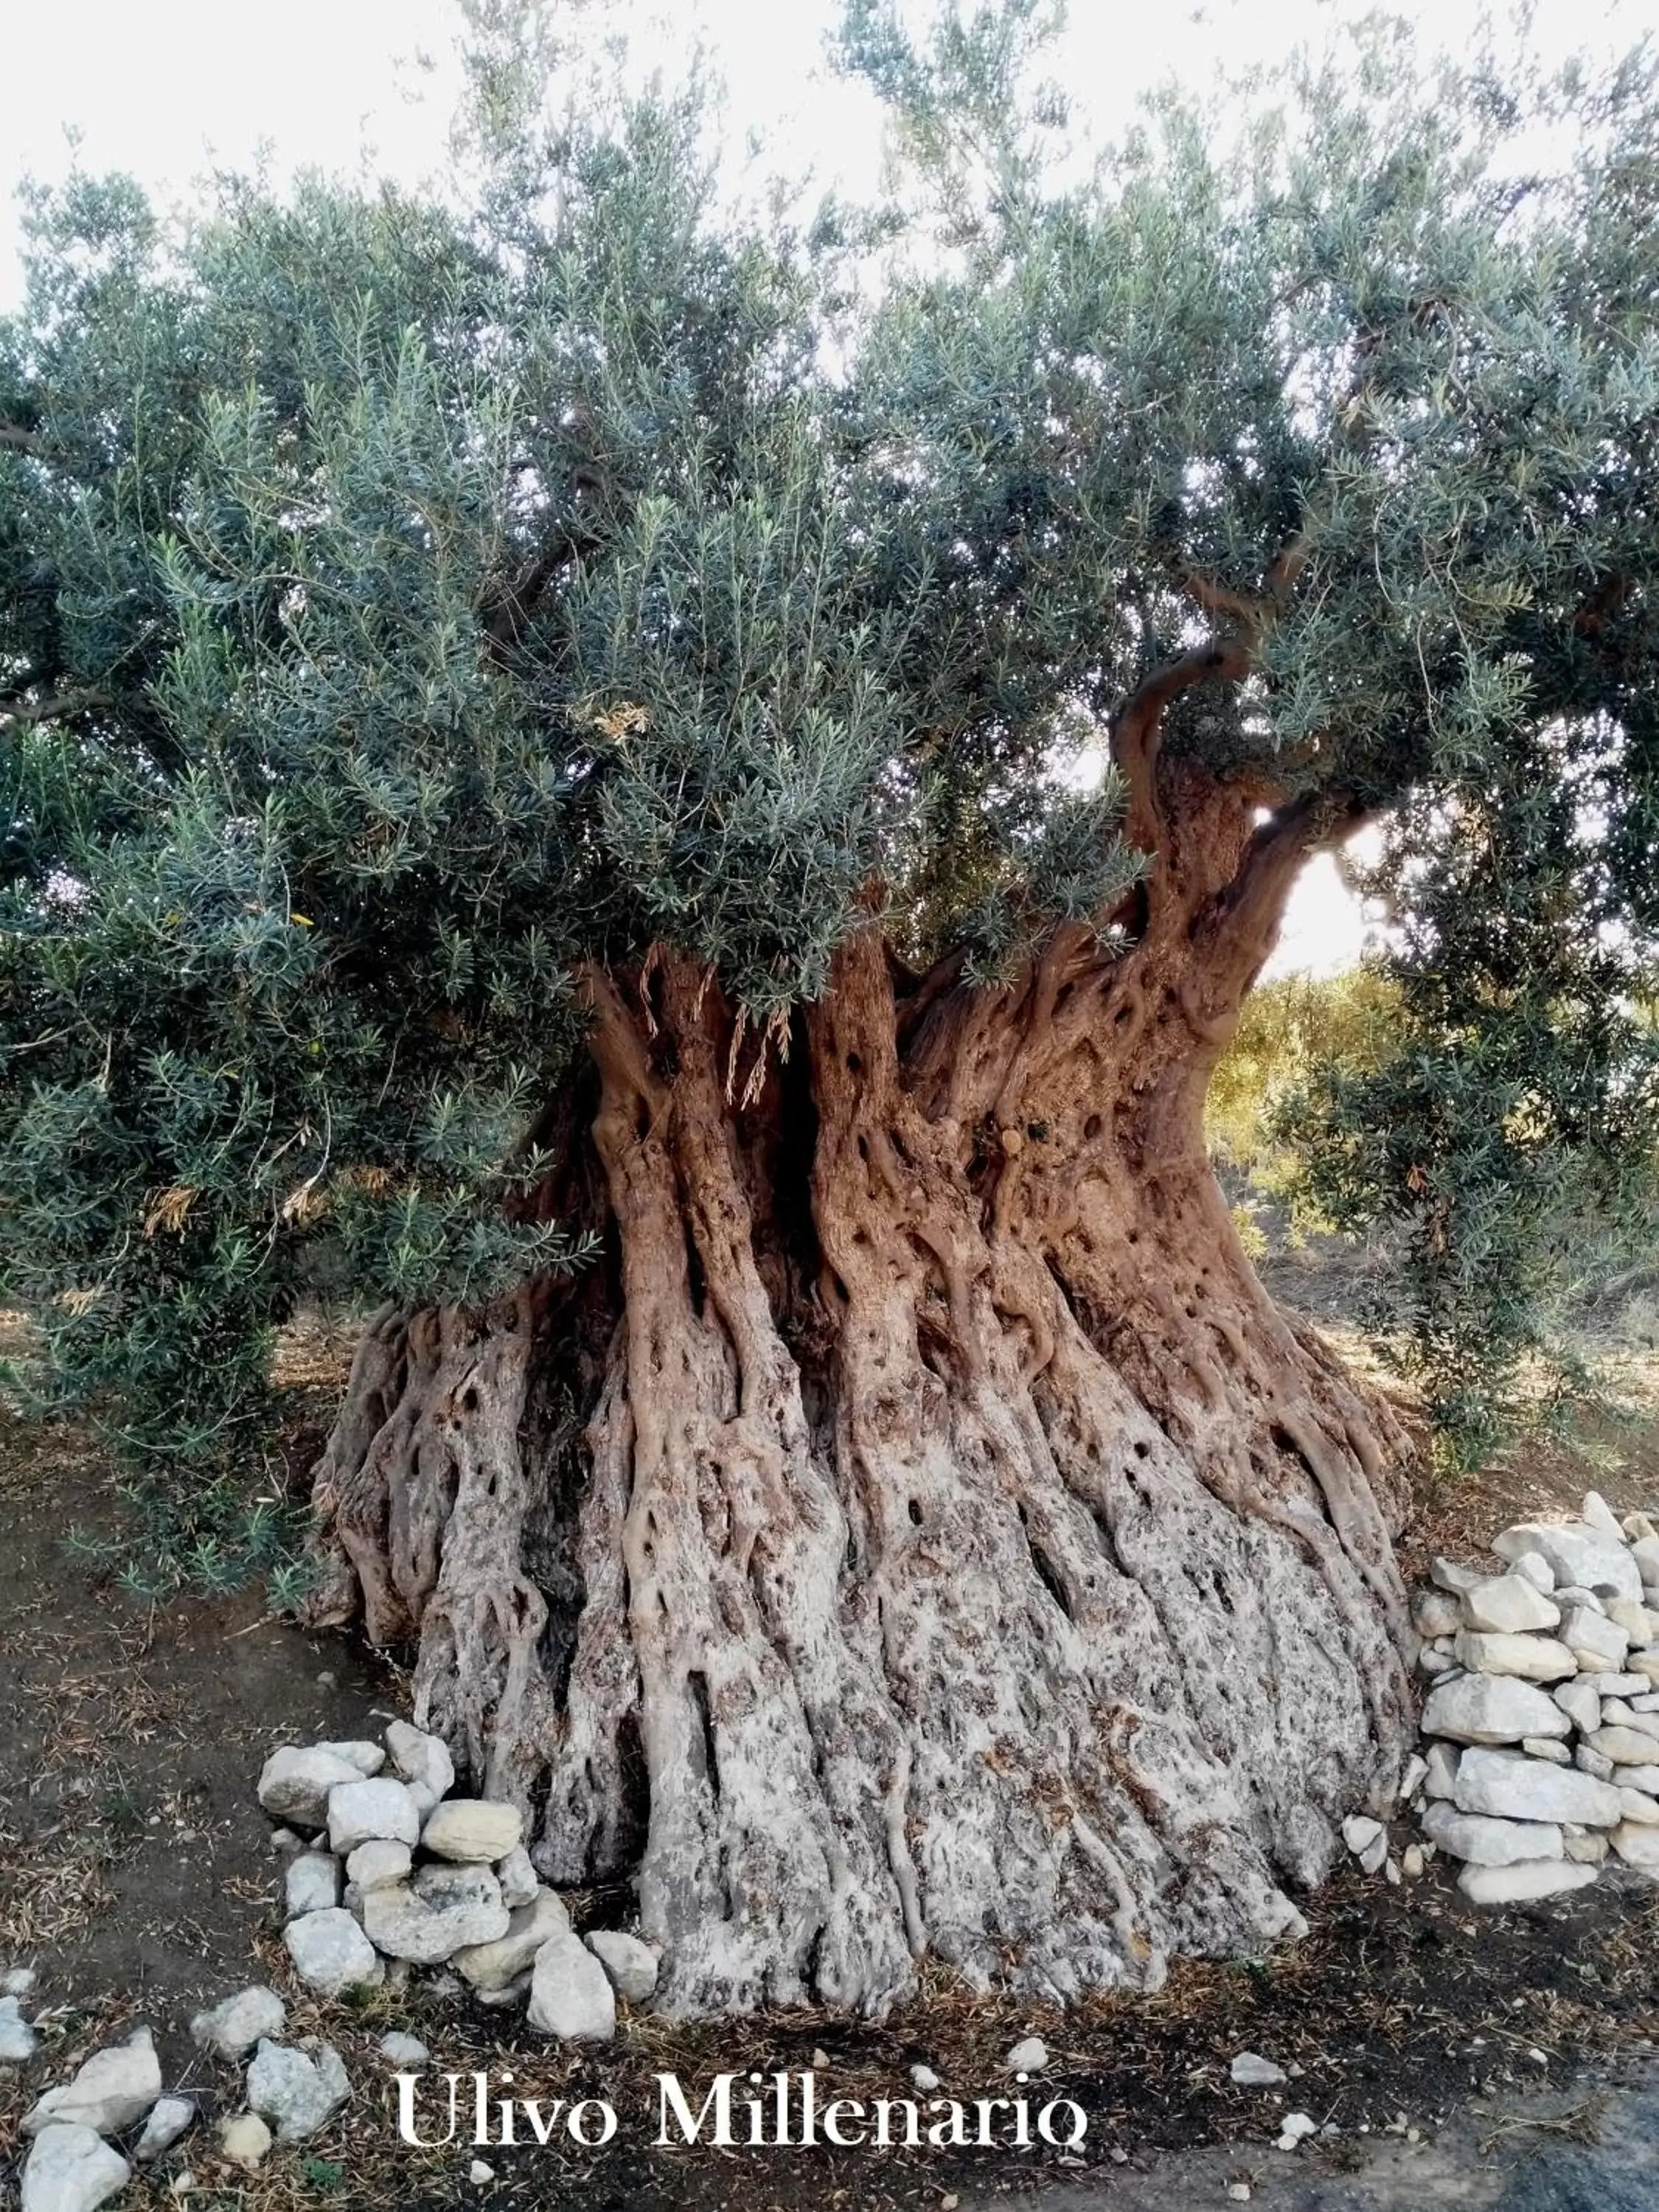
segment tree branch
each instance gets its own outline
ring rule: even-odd
[[[1234,592],[1195,571],[1182,577],[1182,589],[1211,615],[1229,617],[1238,626],[1234,635],[1214,638],[1153,670],[1132,692],[1111,719],[1110,740],[1113,755],[1129,787],[1127,833],[1130,842],[1148,852],[1158,848],[1164,828],[1156,794],[1156,769],[1164,715],[1170,702],[1182,691],[1206,681],[1237,682],[1250,672],[1262,635],[1282,612],[1310,555],[1310,541],[1300,532],[1281,549],[1267,568],[1265,593],[1254,595]]]
[[[1382,810],[1366,807],[1352,799],[1326,793],[1308,793],[1286,805],[1254,831],[1233,879],[1213,902],[1204,928],[1219,972],[1231,971],[1240,990],[1246,989],[1271,951],[1289,894],[1303,863],[1310,853],[1351,836],[1379,816]]]
[[[62,719],[94,708],[111,708],[116,702],[112,696],[94,690],[52,694],[33,701],[15,695],[0,699],[0,720],[29,725]]]
[[[1180,655],[1152,672],[1130,694],[1112,717],[1108,730],[1112,757],[1125,778],[1129,795],[1124,832],[1130,844],[1142,851],[1155,852],[1162,842],[1164,823],[1156,793],[1156,769],[1166,708],[1179,694],[1204,682],[1241,681],[1251,666],[1252,645],[1243,640],[1212,641]]]

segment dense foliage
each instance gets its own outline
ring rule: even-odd
[[[1410,1051],[1330,1097],[1332,1203],[1414,1212],[1437,1270],[1419,1318],[1449,1360],[1478,1365],[1537,1215],[1593,1158],[1601,1191],[1629,1159],[1646,1095],[1626,1000],[1658,920],[1659,731],[1653,721],[1659,401],[1653,81],[1641,64],[1595,86],[1421,71],[1394,33],[1377,32],[1342,69],[1250,95],[1224,121],[1166,101],[1123,148],[1080,166],[1042,69],[1030,0],[945,15],[921,46],[870,0],[849,10],[842,56],[890,106],[898,167],[888,205],[729,208],[708,167],[699,98],[545,100],[538,11],[477,6],[463,192],[414,197],[311,183],[284,202],[237,185],[176,229],[124,182],[81,180],[33,205],[27,299],[0,331],[1,1248],[5,1289],[44,1332],[44,1403],[94,1407],[140,1466],[188,1497],[258,1449],[270,1331],[312,1284],[368,1300],[467,1299],[577,1255],[556,1228],[514,1226],[509,1198],[538,1173],[527,1133],[580,1037],[583,973],[671,940],[715,969],[757,1031],[823,989],[834,947],[873,910],[913,959],[962,946],[975,974],[1005,974],[1061,915],[1133,927],[1119,789],[1073,767],[1136,679],[1212,623],[1250,623],[1255,676],[1189,695],[1169,745],[1249,787],[1310,844],[1387,817]],[[1582,140],[1564,174],[1528,179],[1514,150],[1543,112]]]

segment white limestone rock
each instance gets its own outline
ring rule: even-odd
[[[1553,1824],[1571,1820],[1583,1826],[1611,1827],[1620,1816],[1617,1790],[1574,1768],[1559,1768],[1506,1751],[1476,1747],[1466,1752],[1459,1765],[1454,1799],[1459,1811]]]
[[[1613,1765],[1610,1778],[1614,1786],[1650,1795],[1659,1795],[1659,1763],[1638,1765]]]
[[[516,1850],[522,1844],[522,1817],[517,1807],[479,1799],[450,1798],[435,1808],[428,1817],[418,1838],[423,1849],[437,1857],[455,1863],[491,1866]]]
[[[197,2106],[191,2099],[176,2096],[162,2096],[152,2109],[133,2153],[137,2164],[149,2164],[169,2150],[188,2130],[197,2118]]]
[[[590,1933],[586,1939],[588,1948],[598,1956],[618,1995],[633,2003],[643,2003],[654,1993],[659,1973],[659,1956],[653,1948],[637,1936],[622,1931],[599,1930]]]
[[[1563,1642],[1540,1635],[1486,1633],[1465,1629],[1456,1637],[1455,1655],[1458,1662],[1472,1673],[1510,1676],[1537,1682],[1553,1682],[1579,1672],[1579,1661]]]
[[[1595,1866],[1606,1858],[1609,1850],[1607,1832],[1565,1825],[1563,1829],[1564,1856],[1571,1862]]]
[[[1572,1655],[1579,1672],[1592,1674],[1622,1671],[1630,1644],[1629,1633],[1609,1616],[1577,1605],[1564,1613],[1558,1638]]]
[[[1644,1649],[1659,1638],[1659,1617],[1645,1605],[1619,1599],[1607,1601],[1606,1610],[1608,1619],[1626,1631],[1631,1645]]]
[[[1419,1636],[1429,1639],[1453,1634],[1463,1622],[1462,1601],[1456,1596],[1436,1587],[1419,1588],[1412,1599],[1413,1622]]]
[[[550,1936],[538,1953],[533,1964],[526,2020],[532,2027],[565,2041],[610,2041],[617,2033],[615,1991],[601,1962],[568,1928]]]
[[[1599,1492],[1591,1489],[1585,1493],[1581,1508],[1581,1519],[1591,1529],[1621,1545],[1626,1540],[1621,1523]]]
[[[1402,1771],[1399,1789],[1399,1796],[1401,1801],[1407,1800],[1413,1796],[1422,1786],[1428,1772],[1428,1761],[1421,1755],[1414,1753],[1407,1759]]]
[[[1556,1628],[1561,1619],[1560,1608],[1525,1577],[1512,1572],[1477,1583],[1462,1599],[1463,1625],[1472,1631],[1515,1634]]]
[[[1659,1826],[1659,1798],[1632,1788],[1621,1787],[1616,1784],[1626,1822],[1644,1826]]]
[[[263,2039],[246,2072],[246,2097],[250,2108],[272,2127],[276,2143],[282,2146],[301,2141],[318,2131],[350,2095],[350,2083],[343,2063],[331,2046],[319,2042],[308,2051]]]
[[[1543,1759],[1553,1765],[1572,1765],[1572,1754],[1566,1744],[1560,1741],[1534,1737],[1522,1738],[1520,1747],[1522,1753],[1529,1757]]]
[[[1498,1536],[1492,1549],[1508,1564],[1528,1552],[1539,1553],[1550,1566],[1558,1585],[1578,1586],[1601,1595],[1641,1601],[1641,1575],[1638,1548],[1631,1548],[1582,1522],[1565,1524],[1522,1523]],[[1659,1573],[1659,1547],[1656,1547],[1654,1565]]]
[[[1487,1576],[1483,1570],[1467,1566],[1437,1555],[1431,1562],[1431,1575],[1433,1583],[1441,1589],[1460,1597]]]
[[[1509,1675],[1471,1673],[1448,1682],[1436,1683],[1425,1703],[1421,1723],[1422,1733],[1469,1745],[1493,1745],[1517,1742],[1526,1736],[1568,1736],[1572,1723],[1547,1691]]]
[[[193,2016],[190,2023],[190,2036],[198,2047],[211,2054],[234,2062],[241,2059],[263,2038],[280,2037],[286,2021],[285,2004],[279,1996],[266,1986],[253,1985],[223,1999],[218,2004]]]
[[[1659,1877],[1659,1826],[1635,1822],[1626,1820],[1612,1830],[1609,1839],[1613,1850],[1623,1862],[1644,1872]]]
[[[542,1884],[526,1850],[520,1844],[500,1861],[495,1869],[503,1900],[510,1909],[516,1910],[533,1904],[542,1889]]]
[[[1588,1674],[1582,1678],[1589,1682],[1599,1696],[1604,1698],[1622,1698],[1641,1693],[1649,1686],[1645,1674],[1631,1671],[1627,1668],[1626,1672],[1617,1673]]]
[[[1603,1616],[1607,1610],[1607,1601],[1595,1591],[1577,1585],[1559,1585],[1553,1595],[1555,1601],[1564,1612],[1569,1609],[1583,1609]]]
[[[1456,1768],[1460,1753],[1453,1745],[1435,1741],[1429,1746],[1426,1756],[1426,1772],[1424,1784],[1425,1795],[1431,1799],[1450,1799],[1454,1795]]]
[[[46,2126],[34,2142],[21,2175],[20,2212],[94,2212],[125,2186],[132,2172],[128,2162],[89,2125],[61,2123]]]
[[[391,1723],[386,1729],[386,1748],[397,1772],[415,1791],[428,1813],[454,1787],[455,1771],[452,1757],[442,1740],[400,1721]]]
[[[270,2150],[273,2140],[270,2130],[258,2115],[246,2112],[222,2123],[220,2132],[220,2151],[228,2161],[246,2171],[255,2171]]]
[[[495,1942],[507,1934],[511,1920],[493,1869],[484,1864],[422,1865],[409,1882],[374,1888],[362,1899],[363,1929],[374,1946],[389,1955],[428,1966],[448,1960],[459,1951]]]
[[[1340,1825],[1344,1842],[1349,1850],[1356,1856],[1363,1856],[1384,1832],[1382,1823],[1370,1816],[1358,1814],[1346,1817]]]
[[[1577,1863],[1564,1857],[1498,1867],[1467,1865],[1458,1878],[1458,1889],[1474,1904],[1496,1905],[1531,1900],[1580,1888],[1596,1881],[1598,1869],[1595,1864]]]
[[[329,1741],[318,1744],[313,1748],[331,1754],[354,1766],[361,1776],[367,1778],[380,1775],[386,1764],[386,1754],[380,1746],[368,1741]]]
[[[1563,1835],[1559,1825],[1509,1820],[1460,1812],[1441,1801],[1426,1808],[1421,1822],[1425,1834],[1453,1856],[1468,1863],[1493,1866],[1559,1858],[1563,1855]]]
[[[1639,1766],[1653,1761],[1659,1748],[1645,1733],[1624,1726],[1608,1725],[1605,1723],[1587,1739],[1590,1747],[1618,1766]]]
[[[1642,1712],[1626,1700],[1614,1698],[1605,1701],[1602,1716],[1603,1723],[1626,1727],[1640,1734],[1646,1734],[1659,1746],[1659,1714]],[[1659,1756],[1659,1752],[1650,1755]]]
[[[416,2038],[405,2033],[392,2031],[381,2037],[378,2048],[399,2072],[417,2072],[428,2068],[432,2062],[428,2048]]]
[[[35,1987],[38,1977],[33,1969],[19,1967],[0,1972],[0,1996],[21,1999],[29,1996]]]
[[[338,1861],[329,1852],[307,1851],[289,1861],[284,1872],[284,1917],[291,1918],[304,1913],[327,1909],[340,1903],[340,1869]]]
[[[1554,1590],[1555,1578],[1548,1563],[1537,1552],[1523,1552],[1510,1563],[1510,1572],[1528,1582],[1547,1597]]]
[[[1659,1538],[1645,1536],[1638,1539],[1632,1544],[1630,1556],[1640,1581],[1644,1583],[1659,1583]],[[1623,1595],[1638,1596],[1640,1593],[1621,1590],[1613,1594]]]
[[[313,1828],[325,1824],[329,1794],[334,1787],[363,1779],[356,1765],[327,1751],[286,1747],[274,1752],[264,1763],[257,1788],[258,1801],[263,1809],[281,1819],[294,1820]]]
[[[1613,1772],[1613,1763],[1592,1749],[1584,1742],[1575,1747],[1573,1756],[1574,1765],[1581,1771],[1602,1782],[1611,1782]]]
[[[343,1857],[364,1843],[375,1840],[399,1842],[412,1849],[422,1834],[422,1814],[406,1784],[395,1778],[358,1779],[336,1787],[329,1793],[327,1817],[331,1850]]]
[[[496,1939],[454,1951],[450,1962],[477,1992],[491,1992],[503,1989],[532,1969],[538,1953],[551,1936],[569,1931],[570,1923],[563,1905],[555,1893],[542,1888],[530,1904],[512,1911],[505,1933]]]
[[[34,2056],[39,2045],[39,2039],[34,2030],[22,2015],[20,1996],[13,1993],[0,1997],[0,2069],[24,2065]]]
[[[1588,1735],[1601,1725],[1601,1698],[1592,1685],[1579,1678],[1559,1685],[1553,1692],[1556,1703],[1582,1732]]]
[[[374,1946],[350,1912],[337,1907],[307,1914],[289,1923],[283,1932],[284,1944],[301,1978],[321,1994],[337,1997],[351,1990],[377,1986],[384,1977],[384,1966]]]
[[[92,2055],[68,2083],[46,2092],[23,2118],[21,2131],[30,2136],[53,2124],[89,2128],[100,2134],[119,2135],[143,2118],[161,2094],[161,2072],[149,2027],[137,2028],[124,2042]]]
[[[1230,2077],[1234,2085],[1249,2087],[1273,2087],[1286,2083],[1288,2076],[1282,2067],[1255,2052],[1245,2051],[1236,2054],[1230,2063]]]
[[[376,1838],[360,1844],[352,1850],[346,1860],[345,1870],[349,1889],[356,1893],[351,1901],[358,1903],[371,1890],[386,1887],[407,1879],[413,1863],[410,1848],[407,1843]]]

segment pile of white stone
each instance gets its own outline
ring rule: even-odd
[[[1595,1882],[1604,1865],[1620,1865],[1659,1879],[1659,1528],[1644,1513],[1619,1520],[1597,1492],[1585,1495],[1580,1520],[1561,1525],[1524,1523],[1504,1531],[1492,1547],[1502,1565],[1487,1573],[1437,1559],[1431,1584],[1417,1592],[1413,1613],[1425,1643],[1419,1663],[1432,1680],[1420,1722],[1427,1759],[1413,1780],[1422,1796],[1421,1828],[1436,1846],[1464,1863],[1458,1887],[1473,1902],[1498,1904],[1541,1897]]]
[[[121,2042],[93,2053],[68,2081],[44,2091],[23,2118],[21,2133],[33,2142],[21,2176],[21,2212],[92,2212],[124,2190],[137,2166],[150,2166],[189,2133],[199,2116],[195,2097],[162,2094],[163,2079],[152,2029],[143,2025]],[[213,2056],[246,2064],[245,2106],[222,2123],[218,2153],[233,2166],[252,2171],[274,2146],[298,2142],[324,2125],[351,2094],[345,2066],[332,2046],[312,2036],[285,2043],[286,2007],[276,1992],[257,1986],[244,1990],[191,2021],[191,2037],[199,2048]],[[427,2051],[412,2038],[386,2036],[381,2051],[393,2065],[428,2064]],[[183,2169],[172,2183],[174,2195],[188,2193],[193,2179]],[[34,2055],[33,2046],[10,2063],[23,2063]]]
[[[442,1741],[399,1721],[387,1728],[385,1749],[371,1742],[336,1742],[275,1751],[258,1783],[260,1805],[287,1824],[276,1840],[294,1853],[286,1869],[284,1942],[299,1978],[324,1996],[340,1996],[422,1967],[446,1966],[487,2004],[525,2007],[531,2027],[563,2040],[605,2041],[616,2033],[616,1995],[641,2004],[654,1991],[658,1954],[637,1936],[615,1930],[576,1936],[560,1898],[540,1881],[524,1846],[520,1812],[511,1804],[453,1796],[454,1765]]]
[[[454,1766],[441,1740],[394,1722],[382,1746],[361,1741],[278,1749],[266,1762],[258,1784],[260,1804],[282,1822],[272,1841],[283,1854],[284,1942],[298,1978],[330,1999],[404,1978],[417,1966],[444,1967],[487,2005],[524,2005],[530,2027],[562,2040],[607,2041],[617,2033],[617,1996],[643,2004],[657,1985],[658,1955],[636,1936],[612,1929],[577,1937],[561,1899],[540,1881],[523,1845],[521,1815],[509,1804],[453,1796]],[[21,2212],[95,2212],[191,2131],[199,2116],[194,2098],[166,2094],[152,2030],[141,2026],[123,2042],[94,2052],[70,2080],[44,2091],[24,2118],[21,2132],[32,2142],[21,2177]],[[218,2127],[217,2154],[233,2166],[252,2172],[271,2150],[314,2135],[350,2097],[351,2083],[337,2051],[314,2035],[283,2041],[288,2010],[278,1993],[258,1985],[240,1991],[190,2021],[191,2038],[203,2052],[246,2069],[240,2105]],[[22,2011],[34,1983],[32,1969],[0,1976],[0,2068],[30,2066],[41,2052],[39,2028]],[[401,2071],[425,2069],[430,2055],[415,2038],[394,2032],[380,2039],[381,2057]],[[175,2196],[195,2185],[185,2172],[172,2179]]]

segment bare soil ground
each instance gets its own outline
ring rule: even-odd
[[[1659,1891],[1632,1877],[1564,1900],[1478,1917],[1462,1904],[1443,1863],[1399,1889],[1345,1870],[1310,1905],[1308,1941],[1272,1958],[1179,1966],[1156,1998],[1102,1998],[1067,2013],[964,1998],[941,1985],[885,2025],[787,2015],[695,2029],[644,2020],[604,2052],[570,2055],[525,2037],[521,2023],[420,1984],[349,2010],[319,2007],[293,1983],[280,1942],[280,1868],[251,1788],[274,1742],[363,1734],[407,1704],[397,1672],[341,1639],[311,1638],[264,1614],[257,1596],[141,1607],[64,1555],[60,1534],[72,1521],[109,1528],[118,1516],[111,1468],[82,1430],[27,1428],[0,1406],[0,1965],[38,1967],[47,2046],[22,2074],[0,2072],[0,2204],[22,2113],[39,2090],[136,2019],[156,2027],[167,2081],[201,2097],[209,2121],[237,2107],[237,2073],[200,2058],[182,2031],[197,2004],[263,1978],[290,2000],[290,2031],[325,2033],[344,2055],[358,2092],[335,2126],[250,2179],[220,2162],[207,2124],[120,2200],[137,2209],[177,2204],[170,2182],[188,2164],[196,2212],[279,2212],[315,2204],[426,2212],[462,2203],[747,2212],[790,2206],[976,2205],[1047,2185],[1052,2212],[1226,2203],[1229,2182],[1289,2211],[1468,2203],[1509,2212],[1619,2212],[1659,2197],[1584,2192],[1571,2174],[1659,2084],[1647,2039],[1659,2035]],[[1050,2045],[1042,2096],[1074,2098],[1090,2121],[1080,2148],[658,2149],[656,2073],[677,2072],[696,2106],[714,2073],[817,2069],[819,2100],[908,2095],[908,2067],[924,2060],[963,2099],[1004,2094],[1003,2054],[1032,2031]],[[515,2075],[496,2094],[609,2098],[620,2127],[605,2149],[477,2148],[469,2139],[422,2151],[398,2142],[389,2069],[374,2045],[393,2026],[421,2034],[445,2070]],[[1659,1421],[1591,1437],[1588,1454],[1529,1449],[1473,1482],[1424,1484],[1407,1563],[1442,1548],[1468,1557],[1521,1514],[1569,1512],[1592,1480],[1623,1510],[1659,1496]],[[312,1337],[289,1347],[297,1452],[339,1374],[340,1346]],[[1249,2047],[1292,2069],[1284,2093],[1234,2088],[1227,2061]],[[1336,2132],[1292,2160],[1268,2148],[1280,2112],[1298,2108]],[[1527,2183],[1516,2146],[1555,2145],[1546,2178]],[[467,2179],[475,2156],[495,2169],[488,2185]]]

